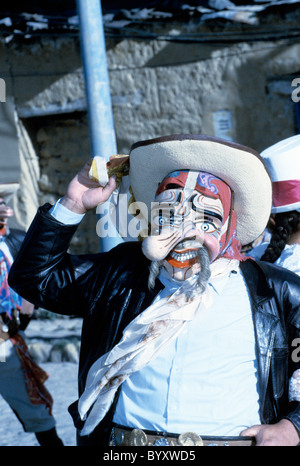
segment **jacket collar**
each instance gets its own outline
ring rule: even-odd
[[[274,291],[270,286],[266,278],[263,268],[263,263],[249,259],[240,263],[240,267],[247,284],[249,293],[254,301],[255,302],[260,305],[266,301],[269,301],[274,295]]]

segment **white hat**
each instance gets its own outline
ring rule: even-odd
[[[178,134],[134,143],[131,149],[129,160],[129,174],[131,187],[136,200],[145,203],[150,211],[151,207],[158,185],[166,175],[175,170],[188,169],[208,172],[219,177],[228,184],[233,192],[234,208],[237,218],[237,237],[243,245],[252,242],[264,231],[270,215],[272,198],[272,186],[270,177],[263,161],[259,154],[250,148],[221,139],[207,136]]]
[[[261,154],[269,171],[272,181],[273,196],[272,197],[272,212],[273,214],[295,210],[300,211],[300,135],[295,135],[279,142],[267,148]]]

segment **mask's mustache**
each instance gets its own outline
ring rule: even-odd
[[[185,239],[182,240],[173,247],[173,250],[179,252],[186,249],[199,249],[204,245],[194,237],[193,238]]]
[[[196,294],[202,294],[205,290],[211,275],[210,264],[210,259],[208,251],[205,246],[201,245],[197,252],[197,257],[201,268],[200,272],[197,277],[197,282],[194,289],[192,293],[193,296],[188,297],[192,297]],[[148,282],[149,289],[154,289],[156,279],[158,276],[162,267],[162,261],[152,261],[150,267]]]
[[[198,290],[195,290],[200,292],[200,294],[204,293],[210,277],[211,276],[210,261],[210,257],[207,248],[204,246],[198,250],[198,255],[197,253],[198,258],[201,268],[200,272],[198,275],[197,285],[197,289]]]

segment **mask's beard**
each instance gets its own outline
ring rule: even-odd
[[[162,265],[161,261],[152,261],[150,265],[149,273],[148,284],[149,289],[153,289],[155,287],[155,283],[156,279],[158,276],[162,267]]]
[[[197,276],[197,281],[194,288],[190,293],[189,298],[193,297],[197,294],[203,294],[205,290],[211,275],[209,254],[206,247],[202,246],[197,252],[197,256],[199,263],[201,267],[201,270]],[[156,279],[161,271],[162,265],[162,261],[152,261],[150,266],[148,282],[149,289],[154,289]]]
[[[203,245],[197,252],[198,260],[200,264],[201,268],[199,275],[198,273],[197,286],[197,290],[195,290],[201,294],[204,293],[210,277],[211,276],[210,263],[210,259],[209,254],[207,249]]]

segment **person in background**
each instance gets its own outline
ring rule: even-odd
[[[16,415],[26,432],[33,432],[41,446],[63,446],[62,440],[58,437],[55,426],[55,420],[52,414],[53,399],[44,384],[48,377],[44,370],[38,366],[31,356],[24,339],[23,332],[26,328],[34,311],[34,305],[22,298],[8,286],[8,276],[10,268],[26,234],[18,229],[9,229],[7,222],[13,215],[13,209],[6,205],[4,199],[0,197],[0,352],[1,356],[0,367],[0,393]]]
[[[264,150],[261,154],[269,171],[272,181],[272,204],[271,215],[267,227],[270,237],[269,241],[263,242],[248,252],[247,254],[256,259],[269,262],[286,268],[300,275],[300,135],[295,135],[277,143]]]

